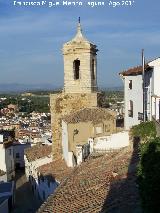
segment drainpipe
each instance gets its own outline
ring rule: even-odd
[[[143,121],[145,122],[146,121],[145,110],[145,62],[144,53],[144,49],[142,49],[142,77],[143,91]]]

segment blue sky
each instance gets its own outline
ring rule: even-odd
[[[73,38],[76,32],[77,19],[80,15],[84,35],[91,41],[97,45],[99,50],[98,55],[98,84],[105,87],[118,86],[123,85],[118,75],[119,72],[133,66],[135,66],[141,63],[141,49],[145,48],[145,55],[148,60],[160,56],[160,14],[159,12],[160,4],[159,0],[154,0],[154,4],[152,0],[135,0],[135,3],[130,7],[121,7],[113,8],[108,6],[109,0],[105,0],[106,6],[93,8],[85,6],[79,7],[64,7],[66,6],[47,8],[49,7],[19,7],[13,6],[13,0],[0,0],[0,83],[48,84],[59,86],[63,86],[63,57],[61,51],[63,43]],[[85,2],[88,0],[81,0]]]

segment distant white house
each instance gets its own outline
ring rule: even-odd
[[[21,169],[25,168],[24,153],[25,149],[31,147],[31,143],[21,143],[17,141],[13,142],[14,158],[15,169]]]
[[[125,129],[129,129],[134,125],[140,124],[139,123],[144,120],[147,121],[151,121],[153,117],[155,120],[160,120],[160,87],[159,83],[160,75],[160,58],[158,58],[154,60],[145,65],[145,70],[143,75],[143,71],[142,66],[135,67],[128,70],[120,73],[120,75],[124,83],[124,90],[125,112],[125,116],[124,123]]]

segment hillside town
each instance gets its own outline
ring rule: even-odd
[[[149,62],[125,71],[117,71],[117,75],[121,78],[124,84],[124,99],[117,100],[113,96],[114,102],[110,103],[112,98],[108,97],[109,101],[106,102],[107,98],[102,91],[98,90],[97,73],[97,46],[91,42],[83,35],[81,23],[79,18],[76,34],[74,38],[64,44],[62,49],[64,62],[64,86],[61,92],[50,94],[49,112],[40,112],[34,111],[26,113],[22,112],[18,104],[9,104],[0,110],[0,213],[35,213],[66,213],[106,213],[142,213],[142,209],[139,188],[137,182],[137,166],[140,160],[138,144],[142,139],[139,134],[132,135],[135,126],[145,124],[145,122],[154,122],[156,130],[156,137],[160,134],[159,124],[160,116],[160,88],[158,83],[160,64],[160,57]],[[30,97],[31,93],[22,94],[21,98]],[[1,103],[5,100],[3,96]]]

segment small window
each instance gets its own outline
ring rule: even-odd
[[[95,130],[96,134],[101,134],[102,132],[102,127],[98,126],[94,128],[96,129]]]
[[[129,106],[128,115],[129,117],[133,117],[133,101],[131,99],[129,102]]]
[[[143,121],[143,113],[138,112],[138,120]]]
[[[96,60],[92,59],[92,78],[94,81],[95,77],[95,61]]]
[[[132,89],[132,80],[129,80],[129,89]]]
[[[74,75],[74,79],[77,80],[80,78],[80,60],[76,59],[78,60],[74,60],[73,65]]]

